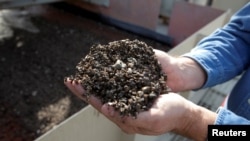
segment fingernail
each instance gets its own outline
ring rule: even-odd
[[[66,77],[65,80],[67,83],[69,81],[71,84],[73,80],[73,76],[69,76],[71,77]]]
[[[65,82],[71,81],[70,77],[65,77],[64,79],[64,83]]]

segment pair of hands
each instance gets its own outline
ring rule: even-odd
[[[160,95],[157,99],[152,107],[147,111],[139,113],[136,119],[132,117],[121,117],[118,112],[114,111],[112,107],[107,104],[102,104],[100,100],[94,96],[90,96],[87,101],[86,97],[83,96],[84,90],[80,84],[69,79],[65,81],[65,85],[70,89],[70,91],[81,99],[90,104],[95,108],[118,126],[125,132],[131,134],[137,133],[147,135],[159,135],[171,131],[179,133],[184,135],[189,134],[188,130],[192,128],[190,126],[194,120],[196,119],[192,117],[193,111],[200,111],[195,109],[199,109],[198,106],[192,103],[181,96],[175,93],[171,93]],[[170,56],[166,53],[162,51],[154,49],[154,51],[157,58],[161,65],[163,70],[168,76],[167,81],[167,85],[175,92],[193,89],[201,87],[205,81],[205,74],[197,63],[191,59],[183,57],[175,58]]]

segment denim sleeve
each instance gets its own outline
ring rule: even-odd
[[[250,121],[242,117],[235,114],[231,111],[225,108],[221,107],[220,107],[218,111],[217,119],[216,120],[214,124],[217,125],[227,125],[242,124],[250,124]]]
[[[213,33],[199,42],[196,47],[192,49],[189,53],[184,54],[183,56],[191,58],[198,62],[203,68],[207,74],[207,79],[205,84],[202,88],[210,87],[224,82],[230,79],[243,72],[249,64],[250,60],[250,11],[250,3],[249,3],[243,7],[243,8],[233,15],[229,22],[223,27],[217,30]]]

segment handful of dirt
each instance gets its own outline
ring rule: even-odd
[[[106,45],[93,45],[90,49],[89,54],[78,63],[76,67],[76,72],[74,76],[72,74],[71,79],[76,80],[81,83],[86,92],[86,96],[93,95],[99,98],[104,103],[108,103],[113,106],[115,110],[119,111],[122,116],[126,115],[136,117],[139,112],[148,110],[153,104],[155,99],[161,94],[168,92],[168,88],[166,85],[167,76],[162,72],[161,66],[156,57],[152,48],[142,41],[136,40],[131,41],[127,39],[125,40],[115,41],[110,43]]]

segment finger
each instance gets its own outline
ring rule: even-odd
[[[74,81],[69,78],[66,78],[64,82],[67,87],[69,88],[72,93],[73,93],[78,97],[84,101],[90,104],[94,107],[99,111],[100,111],[102,105],[101,101],[97,98],[93,96],[86,96],[85,91],[81,85],[75,81]]]
[[[138,134],[147,135],[159,135],[163,133],[159,133],[153,130],[149,129],[142,128],[138,127],[136,130],[137,135]]]
[[[78,96],[78,92],[77,91],[72,84],[73,82],[74,81],[69,78],[66,78],[64,81],[64,83],[71,92],[77,96]]]
[[[147,135],[157,135],[159,134],[155,132],[150,130],[151,129],[146,129],[145,127],[138,127],[137,125],[141,125],[137,123],[134,122],[138,122],[139,118],[138,120],[134,119],[134,117],[122,116],[119,114],[119,112],[114,111],[114,109],[113,107],[108,105],[109,104],[104,104],[102,108],[102,112],[104,116],[105,116],[114,123],[124,132],[128,134],[135,134],[135,133]],[[132,121],[134,121],[129,124],[127,124],[126,120]],[[141,122],[143,123],[143,126],[145,125],[145,122]]]
[[[94,96],[90,95],[88,98],[88,103],[90,104],[96,109],[100,112],[102,113],[101,109],[103,105],[103,102],[102,104],[101,100]]]
[[[153,126],[155,125],[153,120],[155,119],[151,118],[153,116],[152,113],[153,115],[153,110],[149,110],[149,111],[142,112],[138,114],[136,118],[132,117],[129,117],[124,120],[124,124],[130,127],[134,127],[134,132],[138,134],[149,135],[158,135],[163,133],[159,130],[159,132],[156,128],[156,130],[152,129],[152,124]]]
[[[113,107],[108,104],[104,104],[102,107],[101,111],[105,117],[106,117],[114,123],[124,132],[128,134],[132,134],[136,133],[136,131],[134,127],[132,126],[130,126],[124,123],[124,120],[128,117],[126,116],[121,116],[119,112],[115,111]]]
[[[144,124],[147,123],[152,123],[152,118],[150,117],[154,117],[152,115],[152,109],[147,110],[149,111],[140,112],[137,116],[136,118],[132,117],[131,116],[127,118],[124,120],[125,124],[129,125],[130,126],[134,126],[138,128],[150,129],[151,128],[150,125],[152,124]]]
[[[99,111],[101,111],[101,108],[103,104],[102,103],[98,98],[92,95],[87,95],[85,91],[82,86],[78,83],[72,83],[73,86],[75,91],[78,93],[76,94],[82,98],[82,99],[90,104]]]
[[[124,120],[128,117],[124,116],[121,116],[119,112],[115,111],[114,107],[110,105],[107,103],[103,105],[101,109],[101,111],[103,114],[104,115],[109,119],[118,124],[123,123],[124,123]]]
[[[124,133],[129,134],[136,134],[137,132],[135,129],[135,127],[128,126],[124,124],[118,124],[118,126]]]
[[[75,93],[78,97],[82,97],[80,98],[85,100],[86,102],[87,100],[87,98],[86,93],[82,86],[76,81],[73,81],[72,84],[72,86],[74,90],[76,93]]]
[[[102,113],[106,116],[110,118],[114,118],[115,114],[115,111],[113,107],[108,104],[104,104],[101,109]]]

